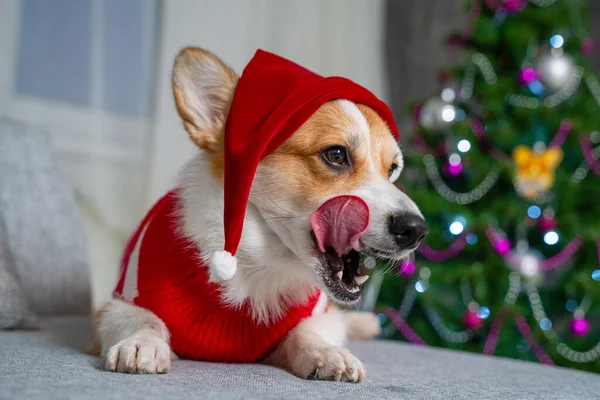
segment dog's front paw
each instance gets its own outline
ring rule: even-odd
[[[357,382],[365,378],[366,372],[362,362],[347,349],[336,347],[316,347],[314,348],[306,348],[304,352],[298,355],[292,366],[296,375],[307,379],[330,380],[349,382]]]
[[[170,346],[161,338],[156,335],[139,333],[122,340],[110,348],[106,357],[105,369],[109,371],[146,374],[165,373],[171,369]]]

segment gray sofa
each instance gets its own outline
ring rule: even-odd
[[[51,153],[48,141],[43,134],[9,121],[0,121],[0,330],[0,347],[0,399],[305,399],[547,399],[600,399],[600,376],[593,374],[523,362],[384,341],[350,343],[350,347],[367,367],[367,380],[357,384],[310,381],[299,379],[281,370],[263,365],[215,364],[182,360],[174,362],[172,373],[164,375],[130,375],[105,372],[99,366],[99,360],[82,352],[92,342],[89,315],[89,274],[83,261],[85,252],[81,225],[78,221],[75,203]]]
[[[81,352],[90,342],[90,324],[86,317],[43,317],[40,331],[13,331],[0,333],[0,399],[274,399],[477,399],[568,399],[579,400],[600,398],[600,377],[593,374],[523,362],[385,341],[353,343],[350,347],[365,363],[368,375],[366,380],[357,384],[309,381],[299,379],[285,372],[269,366],[215,364],[182,360],[174,362],[172,373],[164,375],[131,375],[105,372],[98,368],[98,360]]]

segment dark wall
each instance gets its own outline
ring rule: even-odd
[[[456,55],[446,50],[444,46],[444,40],[450,33],[464,26],[468,19],[464,11],[464,0],[387,0],[385,52],[387,56],[388,71],[390,86],[389,91],[390,101],[404,138],[408,136],[410,121],[407,117],[406,106],[411,99],[428,95],[439,89],[436,79],[436,74],[440,66],[453,62],[457,59]]]
[[[595,66],[597,71],[600,72],[600,0],[588,0],[589,7],[590,11],[590,18],[591,36],[595,43],[595,50],[590,56]]]

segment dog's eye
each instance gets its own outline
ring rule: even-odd
[[[348,158],[346,150],[340,146],[334,146],[327,149],[323,152],[323,156],[327,162],[335,166],[342,166],[348,164]]]
[[[398,164],[394,163],[395,164],[392,164],[388,172],[388,177],[390,177],[391,178],[393,174],[398,168]]]

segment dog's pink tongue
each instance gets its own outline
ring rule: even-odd
[[[332,247],[339,256],[348,253],[351,249],[360,250],[360,239],[367,229],[369,222],[369,209],[366,203],[359,197],[345,195],[336,197],[329,200],[311,215],[310,219],[320,252],[325,252],[327,247]]]

